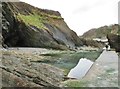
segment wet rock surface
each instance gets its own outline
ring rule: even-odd
[[[2,56],[2,64],[0,65],[0,69],[2,69],[2,87],[44,87],[49,86],[54,87],[58,87],[60,83],[63,79],[63,71],[60,69],[50,65],[43,63],[36,63],[30,62],[31,57],[29,55],[31,55],[30,53],[28,56],[25,56],[26,54],[22,52],[23,53],[18,53],[17,51],[13,50],[2,50],[3,55]]]

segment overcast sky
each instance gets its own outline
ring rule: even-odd
[[[120,0],[20,0],[26,2],[34,6],[41,8],[48,9],[52,10],[59,11],[66,22],[71,29],[75,31],[78,35],[82,35],[85,32],[93,28],[96,28],[101,26],[113,24],[118,23],[118,1]]]

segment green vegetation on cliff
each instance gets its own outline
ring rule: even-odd
[[[41,16],[36,14],[32,15],[33,14],[29,15],[26,15],[18,14],[18,19],[22,20],[25,24],[26,22],[26,25],[28,25],[37,26],[35,27],[42,29],[40,28],[44,29],[47,29],[44,25],[43,23],[47,20]]]
[[[35,26],[38,28],[43,29],[47,29],[44,25],[44,23],[50,23],[49,18],[56,19],[61,19],[62,17],[61,16],[57,16],[43,13],[38,13],[38,15],[35,11],[34,14],[25,15],[23,14],[18,13],[17,17],[18,19],[23,21],[26,25],[30,25]]]
[[[3,34],[4,44],[5,44],[10,47],[10,46],[19,47],[40,47],[45,48],[62,49],[68,49],[68,47],[75,48],[74,46],[81,46],[82,44],[81,40],[79,38],[76,33],[69,28],[62,17],[61,18],[61,14],[57,11],[54,11],[50,10],[42,9],[35,7],[23,2],[13,2],[5,3],[6,2],[2,3],[3,10],[2,11],[4,20],[2,24],[3,25],[2,30],[3,28],[2,36]]]

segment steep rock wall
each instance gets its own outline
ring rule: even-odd
[[[50,10],[42,9],[37,8],[25,3],[21,2],[16,2],[12,3],[8,2],[10,3],[2,3],[2,15],[3,13],[2,20],[3,20],[2,23],[3,24],[2,29],[3,30],[2,33],[4,40],[4,44],[5,44],[11,47],[17,46],[28,47],[42,47],[46,48],[63,49],[74,48],[74,47],[83,45],[82,42],[74,31],[70,30],[70,29],[64,21],[59,12]]]

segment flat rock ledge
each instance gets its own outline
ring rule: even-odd
[[[37,63],[31,62],[27,59],[25,59],[22,57],[18,56],[18,54],[16,55],[13,53],[9,52],[5,51],[7,52],[2,52],[3,56],[2,54],[2,64],[0,64],[0,69],[2,69],[2,87],[50,87],[48,86],[53,87],[58,87],[60,83],[63,79],[63,77],[64,75],[62,70],[50,65],[42,63]]]

